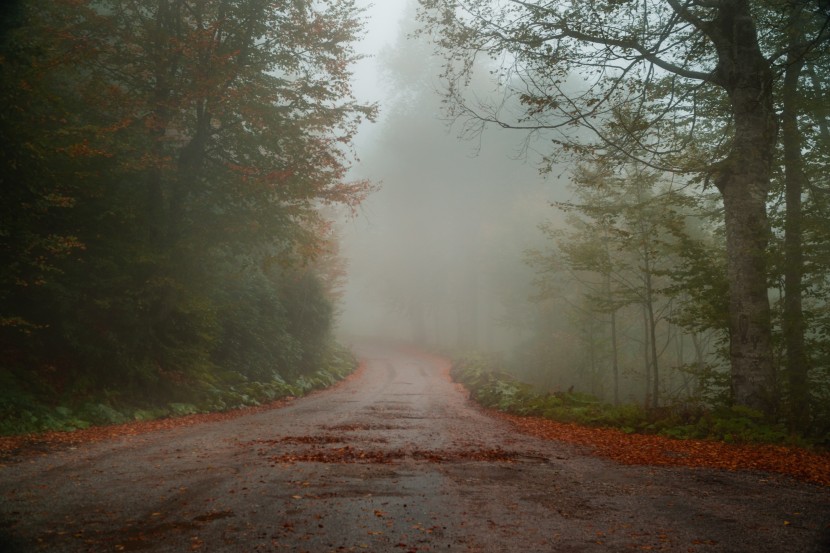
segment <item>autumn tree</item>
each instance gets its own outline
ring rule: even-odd
[[[3,155],[3,209],[14,215],[2,221],[2,302],[4,350],[30,353],[6,357],[14,366],[57,367],[75,383],[96,377],[106,384],[154,386],[170,375],[190,379],[233,366],[244,349],[257,361],[247,372],[252,377],[309,367],[332,323],[333,307],[325,270],[310,267],[331,240],[321,208],[333,205],[355,207],[372,188],[367,182],[346,182],[352,139],[361,120],[374,117],[375,107],[357,103],[351,96],[349,66],[358,58],[351,47],[361,32],[360,11],[350,0],[325,3],[213,0],[160,0],[155,2],[31,0],[22,4],[20,22],[7,34],[2,52],[3,137],[16,146]]]

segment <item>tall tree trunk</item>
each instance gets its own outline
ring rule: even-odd
[[[153,79],[155,83],[151,101],[152,110],[144,122],[152,140],[151,153],[155,166],[149,170],[146,177],[147,187],[148,238],[153,247],[162,248],[166,237],[168,221],[167,198],[168,194],[166,178],[159,165],[166,156],[164,138],[170,126],[172,116],[171,99],[176,86],[173,77],[179,69],[181,55],[170,52],[170,34],[178,19],[176,14],[166,2],[158,1],[154,24],[149,35],[148,50],[153,59],[154,65]]]
[[[617,308],[612,288],[610,268],[605,274],[605,289],[606,299],[610,313],[610,321],[612,360],[613,389],[614,405],[619,405],[619,356],[617,340],[617,325],[616,316]],[[609,246],[608,227],[604,225],[603,230],[604,241],[603,242],[605,255],[610,267],[610,259],[611,255]]]
[[[588,344],[589,360],[587,388],[591,394],[595,394],[594,383],[595,379],[594,377],[596,370],[596,353],[597,347],[595,333],[595,322],[592,316],[589,316],[588,323]]]
[[[184,235],[187,224],[188,201],[201,192],[199,189],[205,166],[206,152],[210,134],[210,115],[205,106],[207,101],[201,100],[196,107],[196,122],[193,137],[179,151],[178,165],[176,178],[171,182],[171,189],[169,207],[169,217],[167,233],[168,246],[174,248]]]
[[[616,310],[612,310],[610,315],[612,358],[613,386],[614,405],[619,405],[619,358],[617,338]]]
[[[691,335],[692,341],[695,351],[695,363],[697,370],[697,377],[695,378],[695,382],[693,395],[699,398],[702,394],[702,380],[706,366],[705,365],[705,361],[704,346],[699,333],[693,332]]]
[[[753,164],[764,163],[759,155],[749,154],[741,157],[745,162],[738,164],[749,169],[744,173],[734,173],[723,189],[726,224],[729,289],[729,319],[732,398],[735,402],[769,414],[774,412],[776,403],[775,380],[771,346],[770,313],[766,277],[767,265],[765,257],[768,235],[765,198],[767,192],[758,184],[759,171],[751,168]]]
[[[645,306],[647,321],[648,341],[650,345],[648,353],[651,359],[652,375],[652,402],[652,407],[655,408],[659,406],[659,375],[658,356],[656,340],[656,320],[654,310],[654,293],[652,281],[651,264],[650,254],[648,249],[649,245],[647,241],[644,245],[644,264],[645,302]]]
[[[642,305],[643,325],[643,357],[645,369],[645,397],[644,406],[647,410],[651,405],[651,366],[649,350],[650,352],[650,336],[647,311],[645,305]]]
[[[788,54],[782,93],[782,139],[784,158],[786,211],[784,249],[784,294],[782,326],[786,351],[785,361],[789,387],[789,403],[790,425],[793,430],[802,431],[809,425],[808,358],[804,341],[805,326],[802,305],[802,286],[804,265],[802,243],[802,196],[806,181],[803,165],[802,150],[802,139],[798,126],[798,82],[805,64],[801,50],[791,49]],[[802,34],[799,30],[800,9],[793,7],[789,28],[791,44],[799,44]]]
[[[710,34],[718,50],[719,62],[714,80],[724,88],[731,101],[735,132],[730,154],[720,167],[715,182],[723,197],[725,214],[727,265],[729,284],[729,319],[732,398],[734,402],[773,415],[777,402],[771,342],[771,323],[767,284],[766,250],[769,230],[766,209],[766,202],[770,187],[771,168],[777,128],[777,120],[773,105],[773,77],[770,65],[760,51],[757,33],[747,0],[723,0],[720,4],[719,16],[710,29]]]

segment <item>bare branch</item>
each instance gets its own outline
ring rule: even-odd
[[[561,21],[544,26],[548,28],[556,29],[558,33],[549,37],[550,41],[566,37],[592,44],[603,46],[614,47],[638,52],[642,59],[659,67],[664,70],[689,79],[714,82],[714,71],[706,72],[692,70],[678,65],[661,58],[657,53],[639,42],[631,40],[624,40],[578,31],[568,27],[566,23]],[[551,10],[541,6],[531,4],[523,0],[509,0],[513,3],[520,5],[532,11],[543,12],[549,15],[557,15]],[[677,1],[673,0],[669,4],[675,5]],[[694,25],[694,21],[689,21]]]

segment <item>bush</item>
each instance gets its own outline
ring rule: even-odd
[[[128,417],[112,407],[103,403],[86,403],[81,408],[79,412],[79,418],[92,424],[97,425],[101,425],[118,424],[127,422]]]

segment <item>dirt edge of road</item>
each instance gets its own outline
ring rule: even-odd
[[[452,381],[450,375],[451,361],[446,357],[412,348],[406,348],[410,354],[429,360],[440,368],[441,375],[466,397],[469,402],[488,416],[507,421],[520,432],[545,440],[559,441],[584,447],[587,454],[602,456],[623,464],[653,466],[680,466],[783,474],[810,483],[830,488],[830,452],[819,452],[796,447],[765,444],[730,444],[722,442],[698,440],[679,440],[657,435],[629,434],[617,429],[588,427],[536,417],[514,415],[482,407],[469,398],[469,393],[462,384]],[[134,436],[167,429],[229,420],[260,412],[280,409],[292,404],[298,398],[286,397],[266,404],[222,412],[199,414],[106,426],[96,426],[81,430],[0,437],[0,466],[26,454],[44,454],[64,448],[126,436]],[[365,372],[366,361],[362,359],[355,371],[330,387],[310,392],[306,397],[330,393],[353,381],[359,380]]]

